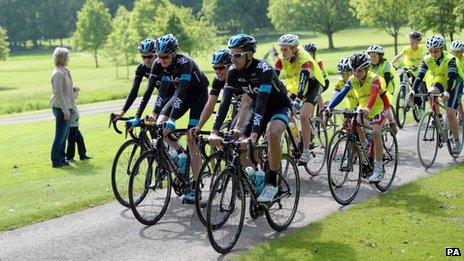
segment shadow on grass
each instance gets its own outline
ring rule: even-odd
[[[0,91],[4,91],[18,89],[16,87],[12,87],[0,86]]]
[[[97,166],[94,165],[91,160],[88,160],[84,161],[78,161],[71,163],[71,167],[59,168],[64,171],[65,171],[70,174],[81,175],[93,175],[97,174]]]

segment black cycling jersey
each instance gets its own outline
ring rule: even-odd
[[[287,92],[285,87],[278,77],[271,65],[265,61],[261,61],[253,58],[249,67],[243,70],[238,70],[232,65],[227,74],[223,97],[214,125],[213,130],[219,130],[225,118],[234,92],[239,91],[247,94],[253,100],[254,106],[253,111],[254,111],[252,132],[258,133],[262,125],[264,112],[276,112],[283,107],[291,107],[290,99],[287,96]]]
[[[159,92],[155,104],[154,113],[158,115],[171,97],[170,93],[175,90],[176,99],[173,104],[173,108],[170,117],[175,118],[179,118],[181,113],[181,109],[184,103],[189,99],[196,100],[199,96],[207,97],[207,86],[209,85],[209,81],[193,60],[193,59],[186,55],[182,54],[176,54],[172,63],[168,68],[163,68],[161,64],[158,60],[155,61],[152,67],[148,86],[136,115],[140,117],[152,93],[155,86],[159,86]]]
[[[123,107],[122,111],[126,112],[128,110],[135,100],[137,96],[139,88],[143,78],[144,77],[148,79],[150,74],[150,68],[142,64],[144,63],[140,63],[137,67],[135,73],[135,75],[133,81],[132,87],[129,94],[126,99],[126,101]]]
[[[209,93],[210,95],[219,96],[219,95],[221,91],[224,87],[225,83],[225,79],[224,81],[221,81],[215,77],[213,81],[211,89]]]

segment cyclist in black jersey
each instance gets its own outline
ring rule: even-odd
[[[148,86],[134,119],[129,121],[133,126],[140,121],[140,117],[150,98],[155,86],[159,86],[159,91],[156,100],[153,115],[158,124],[165,123],[165,136],[176,128],[176,120],[180,118],[190,109],[189,118],[188,129],[195,127],[198,124],[200,115],[206,103],[208,95],[207,88],[209,81],[192,58],[186,55],[178,53],[178,41],[171,33],[158,39],[156,43],[157,60],[154,63],[152,68]],[[187,136],[190,156],[190,162],[193,172],[192,190],[188,192],[184,197],[188,202],[193,202],[195,198],[195,183],[201,163],[201,157],[197,145],[193,136],[190,132]],[[180,153],[184,153],[183,148],[177,143],[171,142],[169,145],[176,149]],[[174,89],[175,91],[174,95],[170,96],[169,92]]]
[[[280,170],[280,160],[281,156],[280,139],[288,123],[291,112],[291,104],[285,87],[278,77],[271,65],[265,61],[258,60],[252,57],[256,50],[256,40],[251,36],[244,34],[239,34],[230,38],[228,44],[232,57],[233,64],[230,68],[226,78],[223,97],[211,134],[209,138],[214,146],[220,146],[219,130],[227,113],[234,91],[243,91],[240,112],[234,129],[238,130],[246,116],[251,102],[253,102],[253,116],[242,133],[242,137],[246,137],[244,144],[249,140],[255,144],[259,136],[265,129],[269,146],[269,166],[270,170],[267,176],[265,188],[257,200],[260,202],[267,202],[272,201],[277,192],[276,181],[277,175]]]
[[[155,41],[151,39],[146,39],[139,43],[138,49],[141,55],[142,61],[136,68],[135,75],[130,93],[127,97],[124,105],[121,111],[115,116],[114,120],[117,120],[123,117],[124,115],[136,99],[141,82],[144,77],[148,79],[150,75],[150,71],[153,64],[156,58],[155,55]]]
[[[213,66],[212,67],[215,72],[215,77],[213,81],[212,86],[209,93],[209,97],[207,103],[202,112],[200,118],[198,125],[194,128],[192,130],[195,134],[199,133],[212,114],[220,93],[224,87],[225,82],[228,70],[231,64],[231,57],[230,53],[228,49],[221,49],[213,54],[211,60]],[[236,93],[237,96],[240,95]]]

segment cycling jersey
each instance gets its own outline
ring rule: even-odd
[[[389,105],[388,98],[384,95],[380,95],[385,92],[384,81],[382,81],[381,77],[370,71],[368,71],[365,79],[363,84],[360,83],[355,76],[351,76],[347,81],[344,86],[341,92],[330,102],[329,107],[331,109],[338,105],[343,99],[350,91],[352,89],[354,93],[360,107],[370,109],[368,116],[369,119],[373,119],[373,118],[384,110],[388,109]]]
[[[427,77],[426,80],[427,85],[430,86],[437,84],[441,85],[443,88],[447,85],[447,91],[450,92],[455,86],[455,80],[458,80],[457,84],[463,81],[461,80],[464,79],[464,75],[459,59],[457,59],[451,54],[447,51],[443,51],[442,55],[439,59],[435,60],[430,54],[424,57],[423,63],[419,66],[418,75],[414,83],[413,87],[416,93],[420,83],[425,76]]]
[[[413,67],[419,67],[420,64],[425,53],[425,51],[422,45],[418,45],[418,48],[414,50],[411,46],[409,46],[405,47],[402,51],[403,57],[403,61],[402,59],[403,66],[410,68]]]
[[[143,78],[144,77],[148,79],[150,75],[150,72],[151,68],[147,67],[141,63],[137,66],[135,73],[135,78],[134,76],[132,87],[130,92],[126,99],[126,101],[123,107],[122,111],[126,112],[128,110],[135,100],[137,96],[139,88]]]
[[[241,70],[236,69],[234,65],[231,66],[227,74],[223,97],[213,128],[213,130],[218,131],[223,123],[229,107],[233,93],[239,91],[247,94],[252,100],[254,105],[253,108],[254,113],[252,121],[253,123],[252,132],[257,134],[261,130],[261,126],[267,124],[263,122],[264,112],[269,113],[273,113],[273,117],[280,119],[287,123],[290,115],[280,115],[279,111],[282,111],[282,108],[291,108],[291,104],[286,91],[285,87],[278,77],[271,65],[265,61],[258,60],[253,58],[248,68]]]
[[[318,66],[314,66],[316,62],[308,53],[300,51],[299,50],[295,57],[295,61],[290,62],[285,59],[280,59],[280,58],[276,61],[274,69],[278,72],[280,78],[283,80],[288,91],[294,94],[298,95],[300,88],[302,92],[302,97],[307,91],[306,83],[309,77],[309,73],[304,73],[311,71],[313,76],[322,85],[324,85],[324,80],[322,72]]]
[[[344,98],[346,106],[347,109],[352,110],[356,108],[358,104],[358,102],[355,95],[353,90],[350,90]],[[334,88],[337,93],[340,92],[346,83],[343,79],[339,79],[335,84]]]
[[[154,62],[149,80],[149,84],[136,115],[140,117],[153,91],[155,85],[159,85],[159,92],[155,104],[154,113],[158,115],[169,101],[172,101],[167,107],[172,106],[172,110],[168,110],[166,116],[175,119],[180,118],[186,111],[189,107],[191,110],[189,122],[189,127],[194,126],[198,123],[200,115],[208,96],[207,88],[209,81],[190,56],[182,54],[177,54],[173,59],[172,64],[167,68],[163,68],[161,64],[158,60]],[[172,97],[168,95],[174,88],[175,92]],[[193,116],[192,111],[195,112]]]
[[[376,74],[384,78],[386,82],[386,90],[391,94],[393,94],[395,89],[395,84],[394,77],[395,73],[396,73],[394,69],[386,59],[384,59],[377,65],[375,65],[371,64],[370,70]]]

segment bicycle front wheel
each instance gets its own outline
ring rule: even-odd
[[[326,158],[327,153],[326,153],[328,137],[327,136],[327,131],[324,124],[318,121],[313,126],[315,127],[312,134],[313,138],[312,139],[313,148],[311,151],[311,157],[309,161],[304,165],[307,172],[312,176],[317,176],[323,168],[325,164]]]
[[[233,169],[228,168],[222,171],[213,184],[208,202],[206,216],[207,230],[208,238],[213,248],[220,253],[226,253],[230,251],[237,242],[243,226],[245,215],[245,197],[244,190],[238,177]]]
[[[362,165],[360,157],[359,149],[354,142],[349,140],[348,136],[343,136],[336,142],[331,150],[330,156],[328,159],[328,183],[330,191],[335,201],[342,205],[348,205],[354,200],[359,190],[361,182]]]
[[[432,166],[436,158],[438,150],[439,140],[439,135],[437,125],[438,123],[431,110],[424,115],[420,121],[417,132],[417,150],[419,161],[426,169]]]
[[[298,207],[300,191],[300,182],[298,168],[294,160],[287,154],[283,154],[281,161],[281,171],[277,177],[277,182],[278,192],[275,197],[278,200],[268,208],[265,212],[268,223],[274,230],[279,231],[286,230],[291,223],[296,213]]]
[[[130,175],[135,162],[139,157],[142,152],[142,148],[136,141],[131,139],[124,142],[118,150],[115,156],[112,164],[111,175],[111,183],[114,195],[118,202],[122,205],[126,207],[130,207],[130,205],[127,193]]]
[[[388,190],[391,186],[395,177],[397,169],[398,161],[398,146],[396,137],[391,129],[387,127],[382,129],[382,136],[384,141],[383,146],[383,169],[384,175],[381,181],[374,184],[380,191],[384,191]]]
[[[129,200],[132,211],[137,220],[141,223],[147,225],[154,225],[160,220],[166,211],[169,204],[171,193],[171,175],[167,171],[167,170],[159,166],[159,163],[155,156],[155,152],[152,150],[148,150],[141,155],[135,164],[129,180]]]
[[[405,104],[406,89],[404,85],[401,85],[397,96],[395,105],[396,109],[395,119],[399,128],[402,129],[404,125],[406,117]]]

